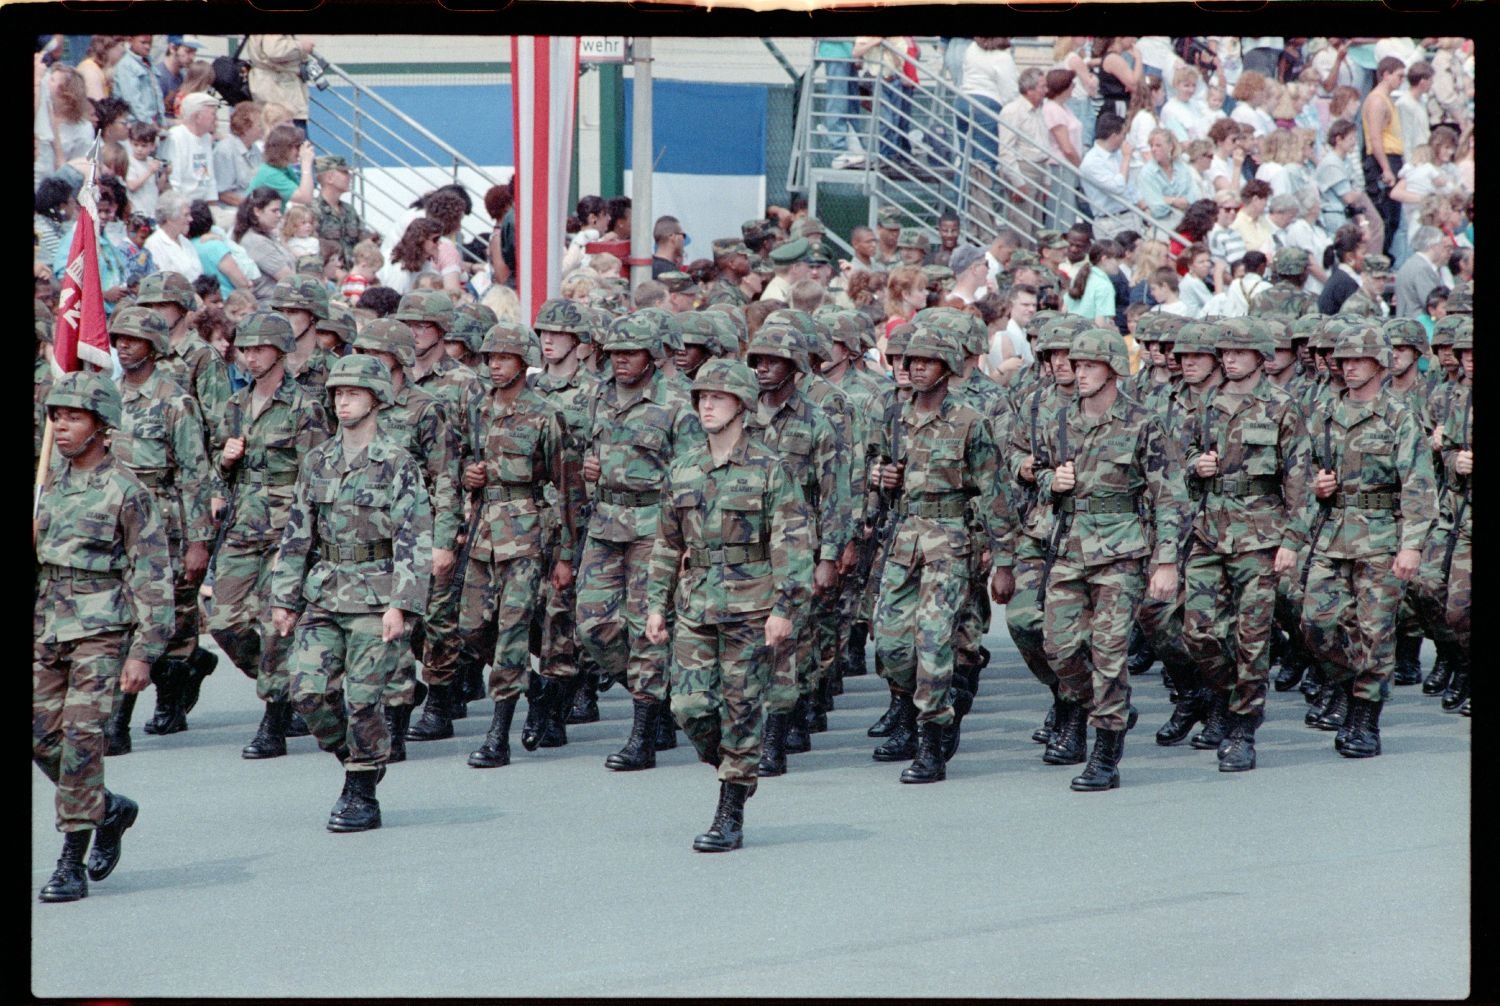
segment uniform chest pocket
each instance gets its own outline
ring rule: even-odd
[[[964,442],[960,437],[940,438],[933,442],[928,453],[926,468],[926,490],[932,492],[944,492],[957,491],[963,489]]]
[[[346,492],[352,492],[356,525],[353,529],[356,540],[384,539],[391,537],[391,525],[390,512],[394,491],[393,483],[387,480],[363,482],[352,487],[346,487]]]
[[[758,494],[742,494],[725,495],[719,502],[722,540],[726,544],[743,544],[760,541],[764,525],[763,498]]]
[[[539,437],[538,431],[530,428],[521,428],[497,434],[493,441],[495,449],[494,462],[500,480],[509,483],[521,483],[533,481],[533,460]]]
[[[1392,483],[1397,481],[1395,462],[1396,439],[1393,432],[1386,430],[1372,430],[1362,432],[1351,438],[1348,448],[1351,453],[1360,455],[1364,481],[1367,485]]]
[[[167,467],[169,461],[169,430],[165,422],[155,419],[140,421],[130,429],[122,455],[133,469],[155,469]]]
[[[1273,423],[1247,423],[1240,432],[1244,455],[1244,470],[1251,475],[1274,475],[1279,472],[1278,443],[1278,429]]]
[[[309,481],[307,495],[309,503],[331,505],[337,500],[339,485],[337,481],[325,478],[314,478]]]
[[[685,541],[690,543],[702,539],[702,510],[704,495],[701,490],[693,488],[677,488],[669,491],[670,503],[674,510]]]
[[[1108,492],[1128,492],[1132,488],[1134,467],[1136,463],[1133,445],[1108,444],[1101,452],[1094,470],[1096,489]]]

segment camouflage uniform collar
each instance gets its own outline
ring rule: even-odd
[[[141,398],[153,398],[159,382],[165,380],[160,368],[160,360],[148,377],[138,385],[121,378],[118,385],[122,401],[134,401]]]
[[[545,368],[538,373],[535,387],[544,391],[553,391],[583,386],[587,383],[594,383],[598,379],[581,364],[567,377],[559,377],[551,374]]]
[[[170,346],[171,353],[177,356],[185,358],[189,352],[202,348],[213,349],[200,338],[195,331],[189,328],[181,338]]]
[[[761,425],[768,425],[779,415],[784,412],[801,415],[810,410],[811,402],[800,387],[796,387],[787,399],[775,408],[768,412],[764,397],[757,399],[756,414],[757,418]]]
[[[118,468],[113,453],[107,450],[98,465],[86,471],[76,469],[70,460],[66,461],[59,472],[55,484],[57,490],[65,494],[71,494],[81,492],[101,486]]]
[[[1125,421],[1129,419],[1130,410],[1137,405],[1129,396],[1117,390],[1116,397],[1110,408],[1103,414],[1097,417],[1089,415],[1082,406],[1082,400],[1074,398],[1073,404],[1078,407],[1070,409],[1069,422],[1076,425],[1080,430],[1087,431],[1095,429],[1116,420]]]
[[[613,401],[617,403],[628,397],[633,401],[648,401],[654,404],[662,404],[668,395],[667,375],[658,367],[654,367],[652,375],[633,389],[624,387],[611,375],[609,382]]]
[[[745,465],[749,463],[750,445],[750,436],[748,432],[742,429],[741,435],[736,441],[723,463],[717,463],[714,459],[713,452],[705,436],[702,448],[704,452],[705,458],[702,470],[706,473],[731,465]]]
[[[283,366],[283,379],[273,392],[271,398],[290,404],[295,396],[299,393],[301,389],[290,369]],[[245,388],[253,400],[255,385],[253,381]]]
[[[963,403],[959,400],[951,377],[937,409],[930,412],[922,412],[915,407],[915,394],[908,398],[903,406],[903,418],[916,429],[935,421],[946,421],[950,419],[955,408],[962,407]]]

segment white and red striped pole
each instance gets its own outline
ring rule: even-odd
[[[574,119],[576,107],[579,39],[575,36],[511,36],[511,55],[514,143],[516,179],[513,183],[516,228],[517,292],[524,322],[530,323],[544,300],[559,293],[561,261],[565,249]]]

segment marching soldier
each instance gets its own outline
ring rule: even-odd
[[[1446,499],[1440,522],[1440,533],[1430,537],[1424,555],[1424,590],[1432,605],[1428,620],[1452,670],[1442,696],[1442,709],[1470,715],[1470,633],[1472,562],[1472,475],[1473,471],[1472,426],[1473,334],[1472,325],[1466,325],[1455,334],[1454,343],[1466,379],[1460,389],[1456,415],[1441,429],[1441,457],[1445,467],[1444,492]]]
[[[105,727],[118,691],[134,695],[148,684],[151,665],[164,654],[172,628],[173,581],[165,529],[151,494],[110,452],[108,431],[121,427],[121,397],[114,385],[98,373],[72,372],[58,378],[44,401],[55,428],[55,448],[63,461],[51,469],[38,500],[34,528],[37,574],[33,627],[33,761],[56,786],[56,827],[65,834],[62,855],[39,897],[42,902],[75,901],[87,896],[87,880],[102,881],[113,871],[120,857],[122,833],[138,818],[137,804],[104,788]],[[94,839],[85,877],[84,856]]]
[[[168,734],[187,729],[186,714],[196,702],[202,679],[216,669],[217,657],[198,646],[199,632],[198,586],[207,570],[209,544],[214,536],[210,510],[210,476],[198,404],[186,391],[163,375],[156,364],[170,352],[167,321],[149,308],[129,307],[114,312],[108,330],[124,373],[121,385],[122,418],[111,436],[111,453],[116,462],[129,469],[151,493],[164,528],[173,576],[174,623],[165,654],[151,668],[157,691],[157,710],[145,729],[148,734]],[[110,755],[130,752],[129,726],[137,695],[123,694],[106,728]]]
[[[448,355],[473,371],[488,392],[488,368],[484,366],[479,349],[485,335],[499,320],[494,311],[483,304],[465,303],[455,307],[450,328],[443,335],[444,350]]]
[[[1079,385],[1077,407],[1066,403],[1043,429],[1036,471],[1039,493],[1052,501],[1055,523],[1042,575],[1045,653],[1058,679],[1063,708],[1053,737],[1057,748],[1083,751],[1086,720],[1095,726],[1095,744],[1084,772],[1070,783],[1075,791],[1099,791],[1117,787],[1129,706],[1129,678],[1125,663],[1130,623],[1144,594],[1163,604],[1177,596],[1178,552],[1186,499],[1183,481],[1170,472],[1176,456],[1155,416],[1117,391],[1116,378],[1129,376],[1128,352],[1121,336],[1109,330],[1091,329],[1074,336],[1069,355]],[[1143,501],[1155,530],[1150,545],[1140,508]],[[1085,647],[1092,654],[1092,674],[1085,660]]]
[[[285,360],[296,344],[291,323],[281,313],[257,312],[236,325],[235,348],[254,382],[231,396],[214,447],[218,472],[228,483],[229,505],[221,524],[222,543],[211,560],[215,569],[213,604],[209,620],[210,633],[233,664],[257,683],[257,696],[267,707],[254,739],[242,750],[242,758],[259,759],[283,756],[291,712],[288,671],[289,645],[264,622],[275,552],[287,520],[299,464],[308,453],[327,438],[329,426],[320,394],[308,394],[285,369]]]
[[[1263,714],[1269,675],[1269,643],[1278,579],[1292,570],[1307,535],[1305,508],[1308,443],[1299,403],[1265,379],[1263,365],[1277,356],[1273,338],[1239,318],[1220,322],[1216,343],[1225,381],[1209,394],[1192,426],[1185,461],[1191,500],[1199,501],[1191,526],[1185,572],[1187,585],[1183,631],[1185,646],[1217,708],[1227,709],[1228,727],[1218,748],[1220,772],[1248,771],[1255,767],[1254,735]]]
[[[196,399],[206,427],[205,437],[217,437],[217,424],[222,421],[231,391],[227,364],[189,325],[196,302],[196,295],[190,282],[178,272],[161,271],[144,276],[139,283],[135,306],[151,308],[165,319],[169,327],[171,352],[158,363],[163,376],[176,383]]]
[[[1308,253],[1301,248],[1283,247],[1276,250],[1272,261],[1273,283],[1257,292],[1249,305],[1251,313],[1258,314],[1271,312],[1299,317],[1318,312],[1317,297],[1303,289],[1309,269]]]
[[[701,761],[717,767],[721,794],[712,825],[692,843],[698,852],[728,851],[742,846],[744,804],[757,788],[762,726],[763,695],[770,672],[771,654],[791,634],[793,612],[806,603],[810,591],[812,546],[804,500],[775,453],[750,437],[743,428],[743,415],[756,406],[760,391],[757,377],[740,362],[717,358],[702,365],[694,382],[693,401],[707,440],[685,448],[672,467],[665,493],[660,532],[652,553],[646,634],[656,646],[668,643],[666,613],[674,609],[672,712],[690,738]]]
[[[1380,327],[1392,346],[1391,367],[1384,382],[1387,392],[1410,411],[1417,420],[1426,439],[1431,437],[1434,427],[1428,407],[1429,388],[1417,367],[1417,361],[1427,353],[1428,337],[1425,328],[1414,318],[1397,317],[1386,320]],[[1415,608],[1419,583],[1414,579],[1404,593],[1395,637],[1395,671],[1389,683],[1402,686],[1421,683],[1420,649],[1423,636],[1420,620]],[[1435,465],[1441,465],[1441,458],[1435,458]]]
[[[1335,353],[1346,386],[1329,413],[1314,418],[1310,431],[1317,468],[1313,489],[1320,508],[1313,530],[1311,563],[1302,614],[1309,647],[1328,675],[1328,684],[1345,695],[1349,711],[1340,726],[1334,748],[1347,758],[1378,756],[1382,684],[1392,673],[1395,623],[1401,592],[1418,571],[1421,549],[1437,514],[1430,454],[1415,417],[1380,386],[1391,359],[1389,344],[1373,324],[1341,333]]]
[[[687,444],[696,443],[702,432],[687,395],[654,364],[663,353],[659,324],[634,314],[611,322],[602,346],[611,358],[612,376],[601,383],[593,401],[582,478],[592,485],[590,519],[577,580],[577,624],[581,643],[606,676],[625,680],[633,699],[632,733],[622,749],[606,759],[606,767],[619,771],[645,770],[655,766],[657,724],[668,694],[666,645],[645,639],[646,587],[651,550],[659,529],[662,493],[673,457]]]
[[[678,315],[683,348],[675,353],[676,371],[686,379],[693,380],[704,362],[712,358],[735,355],[732,348],[723,344],[720,325],[714,318],[719,312],[693,311]],[[728,316],[721,316],[726,322]]]
[[[285,317],[291,325],[295,346],[284,362],[287,373],[292,376],[307,394],[317,399],[327,412],[332,405],[325,390],[326,382],[336,357],[321,347],[316,339],[318,323],[329,319],[329,300],[326,287],[315,277],[295,274],[277,282],[269,301],[271,310]]]
[[[271,579],[271,618],[278,637],[287,637],[296,626],[290,695],[322,750],[332,753],[345,769],[344,787],[326,825],[333,832],[366,831],[382,825],[376,787],[389,757],[390,735],[381,702],[404,648],[408,621],[424,610],[431,539],[431,511],[420,470],[411,456],[379,433],[377,411],[392,400],[389,372],[373,356],[357,355],[337,360],[326,382],[335,402],[339,434],[310,451],[301,466]]]
[[[749,303],[749,298],[742,289],[741,283],[751,272],[749,249],[741,239],[728,238],[715,240],[712,246],[717,277],[708,292],[706,300],[708,304],[725,303],[742,307]]]
[[[357,331],[356,320],[350,308],[339,302],[330,301],[328,318],[315,321],[314,328],[320,348],[332,358],[337,359],[351,352]]]

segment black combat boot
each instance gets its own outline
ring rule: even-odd
[[[810,698],[804,695],[799,697],[789,715],[785,744],[786,753],[804,753],[811,750],[810,734],[808,728]]]
[[[417,722],[408,728],[405,735],[405,740],[416,742],[444,739],[454,736],[451,713],[451,699],[455,685],[450,684],[429,686],[426,701],[422,713]]]
[[[291,701],[283,699],[279,701],[268,701],[262,720],[255,736],[249,744],[242,749],[242,758],[254,760],[285,756],[286,750],[287,725],[292,714]]]
[[[1202,730],[1191,738],[1189,743],[1193,748],[1201,750],[1216,750],[1226,735],[1228,724],[1228,707],[1229,697],[1227,693],[1214,692],[1208,699],[1207,712]]]
[[[1327,698],[1322,689],[1327,681],[1327,676],[1320,662],[1308,654],[1308,661],[1307,670],[1300,683],[1299,688],[1305,699],[1309,704],[1316,703],[1322,698]]]
[[[655,733],[655,750],[659,752],[677,748],[677,725],[674,717],[671,712],[669,698],[659,703],[659,712],[656,720]]]
[[[1471,717],[1471,695],[1466,695],[1458,711],[1463,717]]]
[[[1378,722],[1383,703],[1353,697],[1350,701],[1349,716],[1350,724],[1345,741],[1337,752],[1348,758],[1366,758],[1378,756],[1381,752],[1379,736]]]
[[[1446,712],[1457,712],[1468,696],[1470,688],[1470,671],[1467,656],[1459,658],[1450,658],[1450,662],[1453,666],[1447,686],[1441,696],[1441,707]]]
[[[867,672],[866,644],[869,636],[869,622],[860,621],[852,624],[844,658],[843,677],[864,676]]]
[[[1258,716],[1252,715],[1229,714],[1229,725],[1224,742],[1219,749],[1219,771],[1224,772],[1242,772],[1254,769],[1256,762],[1254,739]]]
[[[1053,702],[1049,707],[1042,725],[1032,733],[1031,738],[1033,742],[1045,745],[1050,743],[1054,732],[1058,723],[1061,709],[1061,700],[1058,696],[1058,690],[1055,684],[1052,688],[1053,696]]]
[[[508,765],[510,760],[509,733],[518,701],[517,697],[495,702],[492,721],[481,747],[469,755],[467,762],[471,767],[480,768],[502,767]]]
[[[573,679],[578,682],[574,699],[567,712],[566,721],[567,725],[573,725],[597,722],[600,718],[597,684],[593,676],[580,672]]]
[[[1060,698],[1056,725],[1042,758],[1045,764],[1060,765],[1083,763],[1087,757],[1087,710],[1080,704]]]
[[[539,746],[544,725],[549,716],[547,705],[553,694],[542,675],[532,673],[526,691],[528,709],[521,735],[521,745],[528,751],[534,751]]]
[[[954,709],[953,722],[943,728],[941,748],[944,762],[950,761],[959,748],[962,720],[973,707],[974,694],[955,683],[950,689],[950,700]]]
[[[543,748],[555,748],[565,746],[568,742],[566,729],[567,713],[572,707],[574,696],[579,686],[578,677],[567,679],[544,678],[553,693],[546,707],[547,720],[543,727],[540,745]]]
[[[285,737],[290,738],[296,738],[310,736],[310,730],[302,716],[293,708],[289,717]]]
[[[943,727],[935,722],[928,721],[920,724],[918,730],[917,750],[912,764],[901,772],[900,779],[901,783],[930,783],[944,780],[946,776],[945,760],[942,753]]]
[[[1083,773],[1070,781],[1070,789],[1081,792],[1102,791],[1118,788],[1120,784],[1118,765],[1122,755],[1125,732],[1121,730],[1096,729],[1094,746]]]
[[[897,722],[887,737],[886,742],[874,750],[873,755],[874,760],[885,762],[909,760],[916,756],[918,740],[916,722],[917,711],[910,694],[898,692],[900,703]]]
[[[809,697],[807,725],[809,733],[819,733],[828,731],[828,722],[827,713],[833,709],[833,677],[830,673],[820,681],[813,694]]]
[[[327,830],[338,833],[366,831],[381,827],[380,808],[376,796],[377,771],[372,770],[346,771],[345,790],[327,823]]]
[[[190,670],[185,661],[162,656],[151,668],[151,677],[156,689],[156,705],[153,717],[143,726],[146,733],[156,735],[164,735],[187,730],[187,723],[181,700],[181,693]]]
[[[1273,682],[1273,687],[1279,692],[1289,691],[1298,686],[1309,666],[1309,657],[1300,639],[1289,635],[1285,652]]]
[[[1157,655],[1139,624],[1135,623],[1131,628],[1126,666],[1128,673],[1132,676],[1144,676],[1157,660]]]
[[[900,717],[901,703],[900,693],[893,689],[890,692],[890,701],[887,709],[877,721],[867,731],[867,736],[874,737],[885,737],[889,735]]]
[[[137,693],[121,693],[110,718],[106,724],[104,732],[107,743],[106,756],[116,756],[130,753],[132,749],[130,725],[137,698]]]
[[[1446,689],[1452,668],[1448,658],[1450,650],[1446,645],[1440,645],[1433,667],[1423,682],[1422,687],[1422,693],[1429,695],[1439,695]]]
[[[762,753],[757,768],[757,774],[762,777],[771,777],[783,775],[786,770],[785,738],[788,726],[788,713],[766,713],[763,730]]]
[[[41,902],[67,902],[79,900],[87,896],[88,888],[85,872],[84,860],[93,832],[89,830],[65,832],[63,850],[54,872],[38,894]]]
[[[382,710],[390,737],[388,763],[398,763],[406,761],[406,752],[405,741],[413,709],[413,705],[384,705]]]
[[[113,871],[120,857],[123,832],[136,823],[139,807],[133,800],[105,790],[106,803],[105,814],[98,828],[92,851],[89,855],[87,871],[89,879],[98,882],[107,878]]]
[[[218,664],[218,656],[200,647],[196,647],[186,662],[188,671],[183,682],[180,699],[184,715],[191,712],[199,700],[203,680],[214,672]]]
[[[1353,684],[1353,678],[1328,687],[1330,692],[1327,702],[1321,706],[1319,713],[1312,724],[1317,730],[1336,731],[1342,726],[1349,711]]]
[[[1211,697],[1207,689],[1198,688],[1197,671],[1189,665],[1163,662],[1163,679],[1169,681],[1174,707],[1171,717],[1156,733],[1156,744],[1163,746],[1173,746],[1185,739],[1196,723],[1205,719],[1210,711]]]
[[[607,757],[605,764],[607,768],[618,771],[631,771],[655,768],[655,746],[657,722],[662,710],[662,704],[653,699],[642,700],[636,697],[633,701],[633,721],[631,733],[624,747],[619,751]]]
[[[750,793],[749,787],[741,783],[721,782],[720,796],[714,819],[708,831],[694,838],[693,849],[702,852],[722,852],[741,848],[743,840],[743,815],[745,803]]]
[[[1391,683],[1397,686],[1407,686],[1419,684],[1422,680],[1420,661],[1421,636],[1398,636],[1395,641],[1395,667]]]

